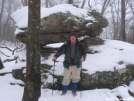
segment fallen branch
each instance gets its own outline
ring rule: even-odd
[[[11,48],[0,46],[0,48],[5,48],[12,52],[14,50],[9,49]]]
[[[7,59],[3,61],[3,63],[7,62],[11,62],[12,61],[17,60],[18,56],[16,57],[15,57],[12,59]]]
[[[0,73],[0,76],[4,76],[6,74],[11,73],[13,72],[6,72],[4,73]]]
[[[5,54],[0,50],[0,53],[8,57],[11,57]]]
[[[11,48],[0,46],[0,48],[5,48],[12,52],[12,54],[13,56],[15,52],[18,48],[19,49],[21,48],[17,47],[13,50],[9,49]],[[5,55],[2,51],[0,51],[1,53],[8,57],[10,56]]]
[[[14,53],[17,49],[21,49],[18,47],[17,47],[13,50],[12,55],[14,55]]]

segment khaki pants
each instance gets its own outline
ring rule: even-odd
[[[64,79],[63,77],[62,85],[69,85],[70,81],[71,78],[73,83],[78,82],[79,82],[80,78],[80,74],[81,68],[77,68],[75,64],[74,66],[70,66],[69,69],[65,68],[64,69],[64,74],[63,72]]]

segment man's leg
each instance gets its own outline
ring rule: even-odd
[[[80,76],[81,68],[76,68],[78,67],[74,66],[72,72],[72,93],[74,96],[78,95],[76,93],[79,80],[80,80]]]
[[[62,95],[65,95],[67,92],[68,86],[70,82],[71,70],[66,68],[64,68],[64,73],[63,74],[64,78],[63,76],[62,87]]]

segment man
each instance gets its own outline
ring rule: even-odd
[[[77,39],[76,34],[77,33],[73,32],[71,34],[70,32],[69,40],[70,41],[68,41],[64,44],[63,44],[55,55],[54,54],[53,60],[55,61],[60,55],[65,54],[64,62],[63,63],[64,67],[64,71],[63,75],[64,77],[62,83],[62,95],[65,95],[67,92],[68,85],[70,84],[70,80],[72,75],[72,93],[75,97],[77,95],[76,92],[78,83],[80,79],[80,74],[82,62],[85,61],[86,55],[84,48],[79,42]]]

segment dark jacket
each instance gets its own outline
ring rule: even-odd
[[[63,45],[62,45],[58,51],[55,55],[54,55],[57,59],[60,55],[65,54],[64,60],[63,64],[65,68],[69,68],[70,64],[71,65],[70,61],[70,57],[71,45],[70,41],[65,42]],[[86,55],[84,47],[80,44],[78,40],[76,40],[75,49],[75,64],[77,67],[77,68],[81,67],[82,62],[80,60],[83,55],[85,61],[86,58]]]

